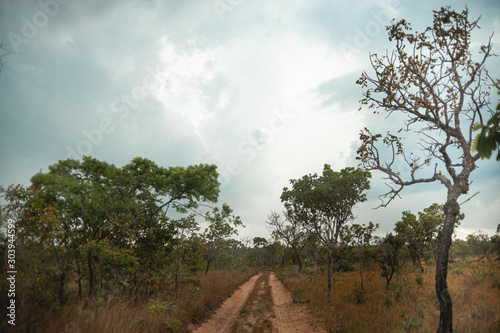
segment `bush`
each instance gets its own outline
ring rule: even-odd
[[[357,286],[357,284],[356,283],[355,289],[353,293],[353,300],[358,304],[364,304],[367,299],[367,295],[368,295],[367,291]]]
[[[415,279],[416,283],[420,286],[422,286],[424,281],[422,276],[418,275],[417,275]]]
[[[351,262],[342,260],[340,262],[336,268],[336,271],[339,272],[350,272],[355,271],[357,270],[353,263]]]

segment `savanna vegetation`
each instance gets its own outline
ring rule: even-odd
[[[32,177],[30,187],[12,186],[0,190],[5,202],[1,209],[2,228],[7,229],[10,221],[15,221],[15,235],[4,231],[0,248],[3,263],[1,289],[5,296],[10,286],[7,277],[7,264],[13,264],[17,272],[15,297],[17,313],[15,328],[19,331],[67,330],[96,331],[90,327],[100,327],[100,331],[107,330],[97,322],[106,323],[106,312],[124,311],[107,325],[115,326],[115,321],[125,320],[121,330],[131,331],[181,330],[189,323],[199,321],[228,296],[237,285],[252,275],[252,270],[242,262],[247,248],[241,241],[233,239],[242,223],[227,205],[216,206],[219,190],[218,174],[214,165],[163,168],[146,159],[136,158],[122,168],[85,156],[82,161],[68,159],[52,165],[46,173],[40,172]],[[15,263],[7,261],[12,245],[15,244]],[[7,299],[3,297],[1,307],[7,308]],[[6,327],[8,318],[4,316],[1,327]],[[200,231],[200,223],[204,223],[205,228]],[[90,317],[82,313],[94,313]]]
[[[216,166],[203,164],[181,167],[163,167],[139,156],[121,168],[90,157],[60,161],[33,176],[29,187],[14,185],[2,189],[0,254],[2,261],[0,306],[5,309],[10,301],[4,297],[9,290],[8,270],[16,270],[16,318],[3,315],[0,329],[28,332],[187,332],[207,318],[236,288],[259,270],[272,268],[293,294],[296,302],[307,304],[331,332],[430,332],[494,332],[500,330],[500,224],[493,238],[479,230],[463,240],[453,238],[454,228],[467,218],[461,213],[458,199],[469,191],[469,178],[479,158],[489,158],[498,146],[498,113],[490,109],[486,83],[489,78],[484,66],[491,54],[491,42],[480,48],[479,61],[473,60],[470,38],[479,21],[469,21],[467,9],[461,13],[444,7],[435,12],[434,24],[421,33],[413,33],[408,22],[402,20],[388,27],[389,39],[396,44],[394,52],[384,56],[372,55],[373,77],[365,72],[357,83],[366,89],[362,103],[377,113],[399,114],[407,117],[395,134],[379,135],[364,129],[360,135],[361,144],[358,150],[359,168],[347,167],[337,171],[325,164],[322,174],[309,174],[291,181],[282,193],[283,212],[269,212],[267,223],[271,238],[236,239],[243,222],[228,205],[218,203],[219,184]],[[409,185],[439,181],[447,190],[446,203],[431,203],[419,213],[404,211],[392,230],[383,237],[376,236],[379,225],[371,221],[356,221],[353,210],[357,204],[367,200],[373,170],[386,174],[390,187],[382,205],[387,205]],[[404,145],[405,135],[420,145]],[[397,167],[406,164],[406,174]],[[9,257],[15,247],[15,259]]]
[[[479,158],[489,157],[498,144],[498,115],[490,108],[490,91],[495,82],[489,75],[485,64],[493,56],[491,38],[475,50],[471,44],[472,33],[479,28],[479,19],[470,19],[468,9],[458,12],[446,6],[434,11],[433,24],[421,32],[413,31],[410,23],[403,19],[387,27],[389,40],[394,43],[394,49],[384,55],[371,54],[370,59],[374,75],[364,71],[357,83],[365,89],[362,105],[372,110],[375,114],[384,113],[386,117],[395,116],[402,120],[400,129],[390,128],[385,135],[372,132],[366,128],[360,132],[361,145],[358,149],[358,159],[363,170],[378,170],[387,176],[389,190],[384,196],[382,206],[386,206],[407,187],[412,185],[439,182],[446,188],[447,197],[443,206],[445,219],[437,238],[435,286],[440,308],[438,332],[453,332],[453,302],[448,289],[447,282],[449,255],[454,228],[460,216],[459,198],[469,193],[471,173],[476,169]],[[475,140],[472,132],[482,129]],[[404,172],[400,165],[406,166]]]
[[[216,168],[208,165],[163,168],[146,159],[137,158],[121,168],[87,157],[81,161],[71,160],[60,161],[50,167],[48,172],[33,175],[31,187],[13,186],[3,189],[2,226],[7,228],[9,218],[15,221],[17,331],[22,332],[112,332],[187,332],[202,322],[240,285],[261,269],[275,270],[299,303],[306,303],[317,316],[324,319],[328,331],[348,332],[377,331],[428,331],[437,325],[439,309],[432,281],[435,270],[437,236],[445,221],[444,206],[436,203],[415,214],[404,210],[392,231],[382,238],[374,235],[379,225],[370,222],[358,225],[351,214],[355,204],[364,200],[364,194],[369,188],[370,173],[350,167],[336,173],[327,164],[322,175],[312,174],[291,182],[292,186],[283,190],[284,212],[270,212],[267,223],[272,238],[234,239],[242,223],[226,204],[217,206],[218,183]],[[450,267],[449,281],[455,302],[456,327],[458,331],[493,331],[499,327],[500,264],[500,227],[492,238],[480,230],[462,240],[455,240],[450,249]],[[10,235],[4,231],[0,249],[6,268]],[[9,290],[8,269],[3,269],[1,287],[4,294]],[[2,329],[6,328],[8,317],[3,317]],[[466,217],[461,215],[457,223]]]
[[[373,236],[374,224],[360,225],[354,223],[345,225],[333,256],[334,264],[331,284],[332,292],[328,297],[327,262],[327,249],[322,247],[323,256],[315,256],[313,251],[303,251],[301,273],[293,250],[289,249],[284,262],[289,264],[277,270],[279,278],[292,293],[296,302],[307,304],[316,316],[323,319],[328,332],[434,332],[439,323],[439,305],[434,285],[436,254],[436,237],[445,219],[442,205],[433,204],[416,215],[406,211],[402,212],[401,220],[395,222],[395,228],[384,237]],[[448,281],[451,296],[454,301],[454,327],[456,332],[497,332],[500,328],[500,305],[498,301],[500,294],[500,224],[496,234],[491,238],[481,230],[469,235],[466,240],[456,239],[451,244]]]

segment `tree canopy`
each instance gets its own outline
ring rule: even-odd
[[[316,234],[319,239],[328,250],[328,295],[331,295],[331,281],[333,265],[333,255],[338,243],[340,232],[345,223],[353,219],[353,209],[357,203],[365,201],[366,197],[365,191],[370,188],[369,178],[372,176],[369,172],[349,167],[343,169],[339,172],[332,170],[330,165],[325,164],[322,175],[308,174],[297,180],[290,180],[292,188],[284,188],[281,197],[289,217],[300,221],[310,230]]]
[[[242,223],[225,203],[221,208],[211,206],[217,203],[219,191],[218,175],[215,165],[202,164],[183,167],[162,167],[147,159],[138,157],[121,168],[90,157],[85,157],[81,160],[66,159],[51,165],[48,172],[40,172],[31,177],[32,187],[11,186],[1,191],[6,203],[2,208],[2,219],[9,216],[15,217],[17,227],[19,258],[33,258],[29,260],[20,260],[19,271],[23,272],[26,281],[32,281],[32,285],[24,286],[33,297],[27,300],[32,311],[39,311],[42,307],[52,308],[55,303],[63,304],[67,285],[76,280],[80,298],[85,288],[89,296],[94,296],[97,287],[111,292],[135,290],[146,297],[159,288],[169,289],[173,285],[176,293],[180,284],[188,281],[191,274],[201,268],[201,260],[221,240],[227,241]],[[210,225],[202,236],[198,233],[199,227],[195,216],[203,216]],[[202,213],[201,207],[213,207],[207,214]]]

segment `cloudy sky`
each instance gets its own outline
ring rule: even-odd
[[[448,4],[444,1],[364,0],[355,1],[317,0],[259,0],[113,1],[43,0],[37,1],[1,0],[0,5],[0,38],[3,42],[3,66],[0,76],[0,185],[29,184],[30,176],[59,160],[87,155],[121,166],[137,156],[148,158],[162,166],[184,166],[201,163],[215,163],[221,176],[220,202],[227,202],[242,219],[247,228],[240,230],[241,237],[269,236],[265,221],[272,210],[281,211],[280,194],[289,181],[310,173],[320,173],[326,162],[336,170],[357,164],[355,157],[359,131],[366,126],[387,130],[399,126],[391,120],[358,110],[362,91],[355,83],[363,70],[369,70],[368,53],[391,50],[384,27],[393,19],[405,18],[419,31],[432,23],[432,10]],[[356,208],[357,223],[380,222],[378,234],[383,235],[400,219],[402,210],[421,211],[434,202],[444,203],[446,194],[441,184],[416,186],[403,192],[403,198],[377,210],[379,196],[385,189],[382,174],[374,172],[368,201]],[[473,174],[470,195],[481,192],[461,207],[466,217],[457,233],[460,238],[481,228],[492,235],[500,221],[500,164],[492,161],[479,161],[479,168]],[[477,48],[496,30],[493,40],[495,53],[500,54],[500,6],[496,0],[458,1],[453,2],[454,9],[461,10],[468,4],[471,18],[481,17],[481,29],[474,37],[473,46]],[[498,59],[491,59],[488,67],[495,78],[500,71]]]

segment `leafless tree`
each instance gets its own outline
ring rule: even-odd
[[[302,264],[301,254],[306,244],[307,231],[303,223],[293,218],[286,212],[283,213],[283,216],[278,213],[273,211],[268,216],[267,223],[273,234],[284,241],[287,245],[291,247],[297,260],[299,272],[302,271],[303,263]]]
[[[471,32],[478,28],[478,19],[470,22],[468,8],[459,13],[447,7],[434,12],[433,25],[421,32],[413,32],[409,22],[401,20],[388,27],[389,40],[395,42],[395,49],[381,56],[374,54],[370,56],[375,75],[371,76],[365,71],[357,83],[367,89],[361,102],[375,113],[386,112],[388,117],[396,115],[404,119],[398,133],[373,134],[366,128],[360,132],[361,145],[357,151],[361,166],[364,170],[379,170],[385,174],[389,191],[381,196],[382,202],[381,206],[385,206],[398,196],[404,188],[411,185],[439,181],[447,188],[447,197],[444,206],[445,220],[444,225],[438,236],[437,249],[437,265],[435,285],[440,307],[440,320],[438,332],[452,332],[452,304],[447,285],[448,256],[455,222],[460,213],[459,197],[469,192],[470,176],[475,169],[479,155],[471,152],[474,123],[485,124],[491,115],[489,78],[484,64],[492,55],[491,36],[487,43],[480,48],[476,61],[471,48]]]

